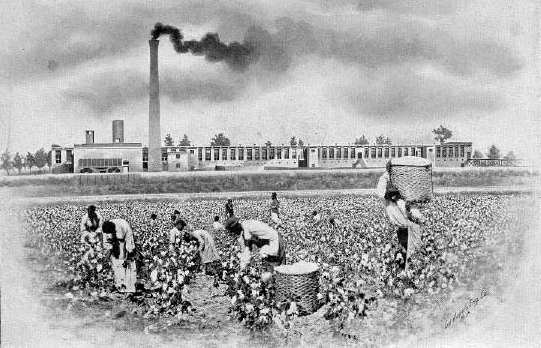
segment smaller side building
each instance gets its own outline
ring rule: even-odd
[[[74,173],[108,173],[123,172],[143,172],[142,143],[124,143],[118,142],[116,143],[97,143],[74,145]]]

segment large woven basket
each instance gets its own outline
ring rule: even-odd
[[[392,185],[396,187],[403,199],[409,202],[423,203],[431,201],[433,197],[432,166],[431,161],[419,157],[407,156],[405,157],[395,158],[391,160],[390,171],[390,177]]]
[[[291,300],[296,302],[300,315],[307,315],[313,313],[319,308],[317,295],[319,291],[319,270],[317,270],[312,272],[304,274],[287,274],[276,271],[275,281],[276,291],[276,298],[277,302]]]

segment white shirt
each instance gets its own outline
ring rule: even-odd
[[[279,235],[277,231],[265,223],[255,220],[240,221],[243,228],[243,235],[245,240],[250,240],[254,236],[262,240],[267,240],[270,242],[260,248],[260,254],[263,258],[270,255],[274,256],[278,255],[279,249]],[[249,247],[244,246],[240,256],[241,264],[241,268],[243,268],[249,263],[251,256],[251,251]]]
[[[113,220],[108,220],[115,225],[116,238],[124,240],[124,245],[127,252],[131,253],[135,248],[133,236],[133,232],[129,224],[126,220],[122,219],[111,219]],[[105,239],[104,245],[105,249],[112,249],[112,245],[111,245],[108,240],[110,237]],[[124,252],[124,248],[122,248],[122,242],[121,247],[119,259],[123,259],[125,257]]]
[[[91,220],[88,215],[88,213],[86,213],[82,216],[80,224],[80,230],[81,232],[88,231],[90,232],[89,228],[93,225]],[[102,215],[98,212],[96,212],[97,217],[98,221],[98,227],[97,231],[101,231],[101,228],[103,224],[103,219]]]

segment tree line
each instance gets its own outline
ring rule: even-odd
[[[3,170],[5,170],[8,175],[10,175],[10,171],[17,170],[20,175],[22,169],[28,169],[32,174],[32,168],[36,167],[41,173],[43,168],[47,165],[50,169],[52,165],[52,158],[51,160],[52,152],[50,151],[46,152],[44,148],[42,148],[35,152],[36,153],[27,152],[26,155],[17,152],[12,156],[10,152],[6,149],[2,154],[0,160],[0,164]]]
[[[231,140],[223,133],[219,133],[214,136],[211,140],[209,145],[213,147],[227,147],[231,146]],[[290,138],[289,145],[292,146],[303,146],[305,142],[301,139],[297,139],[295,135]],[[186,134],[184,134],[182,139],[179,141],[177,146],[191,146],[191,142]],[[174,140],[171,134],[166,134],[164,141],[165,146],[174,146]],[[269,140],[264,144],[267,146],[272,146],[272,142]]]

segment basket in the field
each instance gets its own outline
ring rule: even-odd
[[[296,302],[300,315],[307,315],[314,312],[319,308],[317,295],[319,290],[319,270],[316,264],[312,271],[311,269],[305,272],[292,273],[295,265],[288,265],[275,267],[276,274],[275,276],[276,298],[277,302],[289,300]]]
[[[390,176],[391,182],[398,190],[403,199],[409,202],[416,202],[420,203],[432,201],[433,197],[432,166],[430,161],[423,158],[411,156],[395,158],[391,159],[390,172]]]

